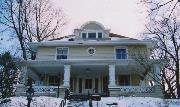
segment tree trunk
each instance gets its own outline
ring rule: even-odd
[[[176,74],[175,72],[176,77],[176,81],[177,93],[178,98],[180,98],[180,90],[179,77],[179,59],[176,63]]]

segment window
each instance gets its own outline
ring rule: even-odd
[[[101,32],[82,32],[81,34],[81,38],[86,39],[86,38],[89,39],[102,39],[103,37],[103,33]]]
[[[88,54],[91,55],[95,54],[95,50],[96,52],[95,48],[91,47],[87,49]]]
[[[84,38],[86,38],[86,33],[82,33],[82,38],[86,39]]]
[[[127,50],[125,49],[116,49],[116,59],[127,59]]]
[[[58,76],[49,76],[49,85],[56,86],[58,85],[60,79],[58,79]]]
[[[130,75],[119,75],[118,79],[119,81],[119,85],[122,86],[129,86],[130,84]]]
[[[88,38],[91,39],[95,39],[96,37],[96,33],[88,33]]]
[[[86,79],[85,82],[85,89],[92,89],[92,79]]]
[[[100,31],[98,34],[98,39],[102,38],[102,33]]]
[[[60,59],[67,59],[68,49],[69,48],[57,48],[57,57],[55,58]]]

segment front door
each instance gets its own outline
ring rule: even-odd
[[[102,91],[101,88],[101,80],[100,82],[98,77],[90,77],[86,78],[84,77],[85,78],[81,77],[80,79],[79,77],[79,81],[78,88],[79,88],[78,92],[81,93],[88,94],[89,91],[90,94],[94,93],[98,93]]]
[[[84,91],[83,89],[84,93],[93,93],[93,79],[84,79]]]

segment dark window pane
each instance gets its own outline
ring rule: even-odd
[[[102,38],[102,33],[98,33],[98,38]]]
[[[67,55],[57,55],[57,59],[67,59]]]
[[[59,76],[49,76],[49,85],[57,86],[60,79],[60,78],[57,77]]]
[[[68,49],[69,48],[57,48],[57,57],[55,58],[60,59],[67,59]]]
[[[96,33],[88,33],[88,38],[92,39],[96,38]]]
[[[126,49],[116,49],[116,59],[127,59],[127,54]]]
[[[129,86],[130,84],[130,75],[119,75],[118,79],[119,77],[119,85],[124,86]]]
[[[86,38],[86,33],[82,33],[82,38]]]

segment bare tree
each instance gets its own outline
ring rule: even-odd
[[[14,33],[17,37],[19,41],[20,46],[22,50],[23,56],[24,59],[27,60],[26,51],[25,43],[25,39],[23,35],[24,35],[25,27],[25,23],[24,12],[23,5],[26,5],[21,1],[23,0],[2,0],[0,4],[0,20],[1,18],[0,22],[2,31],[1,32],[7,31],[7,30]]]
[[[134,50],[131,52],[132,54],[131,56],[134,58],[138,66],[139,64],[139,68],[143,69],[144,70],[137,69],[137,67],[133,69],[139,74],[139,75],[142,81],[144,81],[148,75],[148,77],[150,77],[152,81],[149,81],[151,85],[154,85],[154,82],[157,83],[162,86],[162,91],[164,95],[165,98],[176,98],[176,87],[175,82],[176,84],[175,78],[175,74],[174,70],[171,70],[171,66],[173,66],[171,62],[164,57],[164,53],[155,46],[155,47],[147,50],[151,50],[151,52],[146,51],[142,51],[142,49],[138,49]],[[153,68],[155,64],[157,64],[161,65],[162,70],[158,73],[153,70]],[[153,44],[155,45],[155,43]]]
[[[1,32],[12,32],[18,37],[19,43],[21,47],[24,59],[27,60],[27,52],[31,54],[31,58],[34,60],[35,56],[34,52],[33,52],[27,48],[26,43],[35,41],[40,42],[44,40],[55,39],[53,38],[58,38],[59,34],[60,34],[61,30],[66,23],[68,21],[66,21],[62,11],[58,9],[54,8],[50,1],[51,0],[2,0],[0,5],[0,24],[2,29]]]
[[[61,31],[61,28],[68,22],[65,19],[64,15],[62,11],[63,10],[58,9],[54,9],[52,3],[51,4],[50,0],[30,0],[31,2],[31,4],[29,4],[26,10],[26,13],[30,13],[29,14],[30,17],[26,17],[27,23],[26,29],[27,33],[27,38],[30,41],[34,40],[40,42],[44,40],[46,40],[53,39],[58,37]]]
[[[174,15],[174,17],[166,18],[161,18],[162,20],[157,21],[153,21],[152,25],[147,26],[148,33],[146,33],[151,39],[157,42],[156,47],[154,51],[154,57],[157,57],[161,59],[165,59],[167,63],[165,66],[163,74],[165,77],[162,82],[166,82],[169,86],[168,87],[171,92],[170,93],[176,92],[177,98],[180,98],[180,94],[179,75],[179,58],[180,52],[179,54],[180,48],[180,35],[179,37],[180,29],[180,21],[179,23],[177,19]]]
[[[163,64],[162,60],[156,59],[154,59],[153,56],[152,58],[149,50],[151,49],[144,50],[143,48],[138,48],[137,50],[137,47],[135,50],[132,50],[131,54],[132,57],[136,62],[139,67],[133,68],[136,69],[136,70],[139,75],[141,80],[146,80],[144,79],[148,76],[154,81],[159,84],[161,84],[161,80],[160,75],[161,75],[160,73],[158,74],[154,72],[153,68],[156,63],[160,64],[161,65]],[[153,84],[152,82],[151,80],[151,84]]]
[[[66,21],[63,13],[62,10],[58,9],[55,9],[51,6],[53,6],[50,1],[51,0],[30,0],[31,3],[28,6],[26,10],[26,14],[29,14],[27,15],[32,17],[26,17],[27,22],[26,25],[26,33],[27,31],[26,39],[31,42],[34,41],[40,42],[45,40],[56,39],[54,38],[59,38],[60,33],[62,28],[66,25],[67,21]],[[36,55],[33,51],[30,50],[29,52],[31,53],[31,59],[35,59]]]
[[[180,0],[141,0],[139,1],[148,8],[148,12],[150,16],[150,18],[154,19],[155,18],[158,16],[163,14],[164,16],[168,17],[168,18],[172,16],[173,14],[178,12],[177,9],[178,8],[180,8]]]

